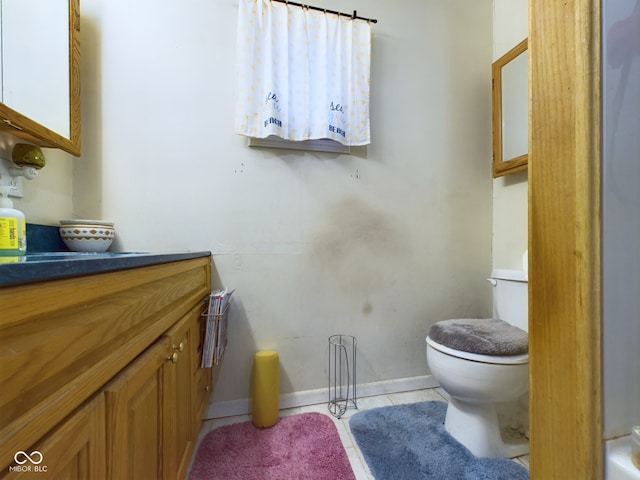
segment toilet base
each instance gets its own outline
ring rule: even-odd
[[[496,457],[513,458],[528,453],[528,441],[524,438],[504,440],[501,434],[497,411],[495,404],[472,404],[460,401],[452,397],[449,402],[445,420],[445,430],[472,452],[477,457]]]

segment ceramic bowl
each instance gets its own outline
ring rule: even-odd
[[[112,244],[115,234],[114,224],[110,222],[91,220],[61,220],[59,229],[60,235],[64,243],[71,251],[82,252],[105,252]]]

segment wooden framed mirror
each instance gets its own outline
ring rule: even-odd
[[[75,156],[81,155],[80,115],[80,19],[79,0],[0,0],[0,44],[2,52],[0,56],[0,130],[44,147],[62,149]]]
[[[493,178],[495,178],[527,169],[528,156],[528,39],[525,39],[492,64],[492,100],[493,160]]]

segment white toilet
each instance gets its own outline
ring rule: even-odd
[[[528,452],[528,441],[520,435],[505,436],[501,431],[499,419],[514,412],[526,416],[526,408],[518,403],[525,402],[528,389],[528,312],[527,273],[515,270],[494,270],[489,281],[493,286],[494,319],[458,319],[436,322],[430,329],[426,341],[426,356],[431,373],[450,396],[445,422],[445,429],[476,456],[513,458]]]

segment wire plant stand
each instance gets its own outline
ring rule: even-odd
[[[349,335],[338,334],[329,337],[329,399],[328,408],[331,414],[339,419],[344,415],[347,409],[351,407],[357,409],[356,378],[356,351],[357,341],[356,337]]]

